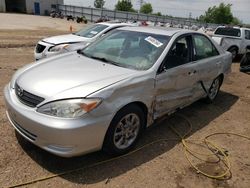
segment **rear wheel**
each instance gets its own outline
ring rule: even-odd
[[[145,116],[142,110],[136,105],[132,104],[132,105],[127,106],[118,112],[113,119],[107,132],[105,138],[103,148],[103,150],[110,154],[114,155],[118,155],[126,153],[134,147],[136,143],[145,124]]]
[[[220,77],[216,77],[218,78],[215,78],[210,87],[207,94],[206,101],[208,103],[212,103],[214,101],[218,94],[220,89],[220,87],[222,83],[222,78]]]

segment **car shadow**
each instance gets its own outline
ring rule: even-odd
[[[180,140],[159,142],[147,146],[129,155],[115,159],[115,160],[96,165],[95,164],[101,161],[113,159],[112,157],[102,152],[97,152],[79,157],[69,158],[62,158],[51,154],[35,146],[24,139],[17,133],[16,135],[19,143],[25,152],[38,164],[43,168],[54,174],[64,173],[65,172],[74,169],[80,169],[76,171],[62,175],[60,177],[72,182],[80,184],[91,184],[110,179],[125,173],[130,170],[138,167],[143,164],[148,162],[172,149],[176,144],[180,143]],[[208,105],[201,101],[198,101],[188,107],[187,107],[176,113],[186,116],[192,123],[193,127],[189,136],[193,135],[197,131],[207,126],[212,121],[230,109],[231,106],[238,100],[238,96],[237,96],[221,91],[214,103]],[[152,126],[145,131],[138,143],[136,148],[139,148],[159,139],[172,139],[170,138],[178,139],[178,137],[171,131],[170,126],[174,126],[184,134],[188,129],[187,122],[175,114],[162,121],[155,126]]]

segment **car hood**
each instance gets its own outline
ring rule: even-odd
[[[91,94],[104,88],[127,78],[138,72],[138,71],[130,69],[124,68],[109,64],[80,55],[75,52],[71,52],[54,58],[49,58],[34,66],[32,66],[22,71],[22,73],[17,77],[16,82],[21,88],[28,92],[46,99],[46,101],[60,99],[65,98],[82,97],[86,97]]]
[[[65,34],[67,35],[63,35],[55,36],[43,39],[42,41],[45,42],[53,44],[71,43],[80,42],[89,42],[91,39],[76,35],[72,34]]]

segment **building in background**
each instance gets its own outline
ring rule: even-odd
[[[5,12],[6,10],[5,0],[0,0],[0,12]]]
[[[46,15],[52,10],[50,9],[55,9],[57,4],[64,4],[64,0],[0,0],[0,12],[10,12],[25,13],[39,15]]]

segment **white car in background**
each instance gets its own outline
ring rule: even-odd
[[[247,47],[250,47],[250,29],[246,28],[235,27],[219,26],[215,31],[213,37],[212,37],[223,49],[232,53],[233,60],[237,55],[242,55],[246,53]]]
[[[103,23],[99,23],[89,26],[88,28],[84,28],[75,33],[56,36],[51,37],[43,39],[39,41],[35,48],[34,53],[35,59],[38,60],[55,55],[71,51],[75,51],[83,48],[90,43],[93,42],[107,33],[117,28],[123,27],[126,26],[132,26],[132,24],[117,22],[101,22]]]

